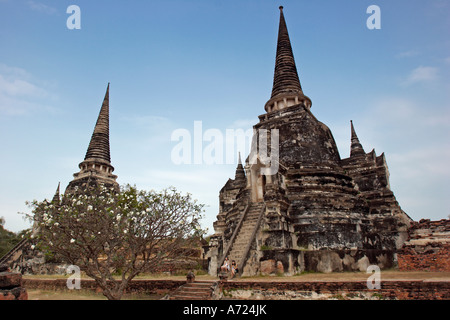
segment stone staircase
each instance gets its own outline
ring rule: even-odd
[[[215,299],[216,291],[218,287],[218,281],[209,281],[203,280],[184,284],[168,296],[168,300],[210,300]]]
[[[245,217],[239,230],[235,238],[228,256],[230,263],[235,260],[237,265],[239,269],[239,274],[242,275],[244,265],[246,256],[250,245],[255,233],[255,229],[259,221],[261,211],[264,205],[261,201],[260,203],[252,203],[250,208]]]
[[[29,240],[26,238],[24,238],[18,243],[8,252],[2,257],[0,259],[0,265],[5,264],[9,265],[11,261],[9,260],[13,259],[15,254],[24,249],[25,246],[29,245]]]

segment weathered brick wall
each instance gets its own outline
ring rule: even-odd
[[[409,238],[397,255],[399,269],[402,271],[450,271],[450,220],[444,219],[437,221],[433,221],[423,219],[418,222],[413,223],[409,231]]]
[[[0,272],[0,300],[28,300],[28,295],[26,289],[22,287],[22,275],[19,273],[12,273],[7,271],[5,272]]]
[[[127,293],[134,293],[139,294],[143,293],[150,294],[166,294],[177,289],[177,288],[186,283],[186,280],[132,280],[128,289],[127,288]],[[67,279],[23,279],[23,286],[28,289],[51,290],[51,291],[60,290],[67,290]],[[82,279],[80,284],[81,290],[89,290],[101,292],[101,290],[94,280],[86,279]]]
[[[344,282],[332,281],[288,282],[226,282],[222,283],[222,287],[226,296],[233,298],[260,299],[369,299],[387,299],[410,300],[450,300],[450,281],[409,280],[389,280],[381,281],[381,289],[368,290],[366,281],[348,281]]]
[[[380,299],[419,300],[450,300],[450,281],[408,280],[382,280],[380,289],[368,290],[366,281],[321,281],[299,282],[237,281],[221,282],[225,298],[244,299],[367,299],[375,298]],[[127,292],[136,293],[159,294],[163,295],[174,291],[186,282],[185,280],[133,280]],[[65,279],[46,280],[42,279],[23,279],[23,286],[28,289],[67,290]],[[82,280],[81,289],[99,291],[98,287],[93,280]]]

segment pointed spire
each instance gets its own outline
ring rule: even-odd
[[[296,105],[302,103],[310,109],[311,101],[308,97],[304,96],[300,82],[295,62],[293,53],[282,6],[280,6],[280,16],[275,65],[273,84],[271,99],[266,103],[265,108],[267,112],[279,110],[292,105]]]
[[[245,171],[242,164],[241,160],[241,156],[239,151],[238,164],[236,170],[235,177],[235,181],[238,180],[245,180]]]
[[[90,185],[101,183],[107,186],[110,186],[118,190],[119,186],[116,180],[117,176],[113,174],[114,168],[111,164],[110,155],[109,132],[109,88],[110,84],[108,83],[106,92],[94,130],[84,160],[79,164],[80,172],[73,174],[74,178],[69,184],[66,189],[66,192],[79,192],[76,190],[85,190]]]
[[[273,86],[271,98],[284,93],[302,93],[302,89],[300,83],[294,58],[287,28],[283,12],[283,7],[280,5],[280,17],[278,37],[277,45],[276,58]]]
[[[109,82],[99,115],[96,123],[86,155],[84,160],[91,159],[99,159],[104,160],[110,163],[110,155],[109,132]]]
[[[60,183],[59,181],[58,186],[52,200],[52,202],[58,202],[59,204],[60,198]]]
[[[365,152],[359,140],[355,130],[353,124],[352,120],[350,120],[351,124],[351,146],[350,157],[356,156],[359,155],[365,155]]]

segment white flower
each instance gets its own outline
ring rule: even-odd
[[[87,210],[89,211],[93,209],[92,205],[88,205]]]
[[[144,211],[149,212],[151,211],[150,208],[148,208]]]
[[[128,234],[126,233],[128,232],[126,228],[123,232],[125,233],[123,234]]]
[[[59,226],[59,224],[60,223],[56,222],[55,221],[54,226]]]
[[[36,245],[31,245],[31,249],[34,250],[35,246]]]
[[[70,243],[74,243],[76,240],[72,238],[70,241]]]

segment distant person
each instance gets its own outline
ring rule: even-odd
[[[230,266],[228,257],[225,257],[225,259],[223,265],[221,267],[221,271],[225,272],[229,272],[230,270]]]
[[[232,260],[231,269],[231,278],[235,278],[234,277],[239,271],[237,266],[235,260]]]

